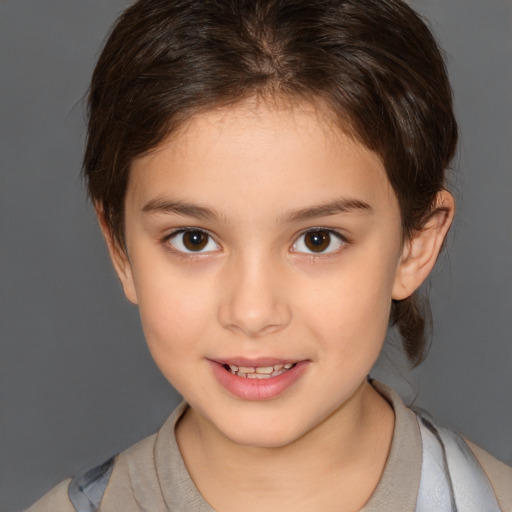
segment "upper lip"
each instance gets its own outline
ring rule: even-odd
[[[278,365],[293,364],[297,363],[301,361],[300,359],[296,359],[267,357],[257,358],[253,359],[245,357],[232,357],[230,358],[213,358],[209,359],[209,360],[218,364],[225,365],[230,365],[246,367],[266,367]]]

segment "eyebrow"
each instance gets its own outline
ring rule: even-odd
[[[157,213],[176,214],[184,216],[192,217],[204,220],[215,220],[220,218],[220,216],[214,209],[196,204],[178,200],[154,199],[145,204],[142,210],[145,213]]]
[[[281,218],[281,222],[286,223],[298,222],[319,217],[334,215],[342,213],[351,213],[358,212],[372,214],[374,209],[367,203],[361,200],[348,198],[341,198],[329,202],[287,212]],[[141,210],[145,213],[154,213],[175,214],[205,220],[217,220],[223,217],[215,210],[209,207],[178,200],[154,199],[147,202]]]
[[[291,211],[284,215],[284,222],[297,222],[319,217],[334,215],[342,213],[352,213],[356,212],[372,214],[374,213],[373,208],[367,203],[359,199],[341,198],[329,202],[301,209]]]

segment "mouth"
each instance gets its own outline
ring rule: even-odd
[[[297,363],[289,363],[260,366],[245,366],[225,363],[222,366],[225,370],[236,376],[248,379],[268,379],[279,376],[285,373],[295,367]]]
[[[237,359],[209,360],[213,373],[218,383],[232,395],[245,400],[266,400],[276,398],[294,385],[297,381],[301,380],[310,365],[310,360],[287,360],[271,358],[250,359],[242,358]]]

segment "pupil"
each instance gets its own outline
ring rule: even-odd
[[[183,234],[183,242],[186,248],[192,251],[198,251],[202,249],[206,246],[207,242],[207,236],[203,232],[197,231],[189,231]]]
[[[313,231],[315,232],[308,233],[305,240],[306,245],[311,251],[316,252],[321,252],[328,248],[330,244],[330,236],[328,232],[324,231]]]

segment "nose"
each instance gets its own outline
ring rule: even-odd
[[[277,267],[262,257],[243,261],[238,261],[226,268],[222,285],[222,298],[219,306],[218,315],[220,324],[225,328],[233,332],[243,334],[248,337],[256,338],[279,331],[287,326],[291,319],[291,312],[282,282],[279,278],[280,273]]]

